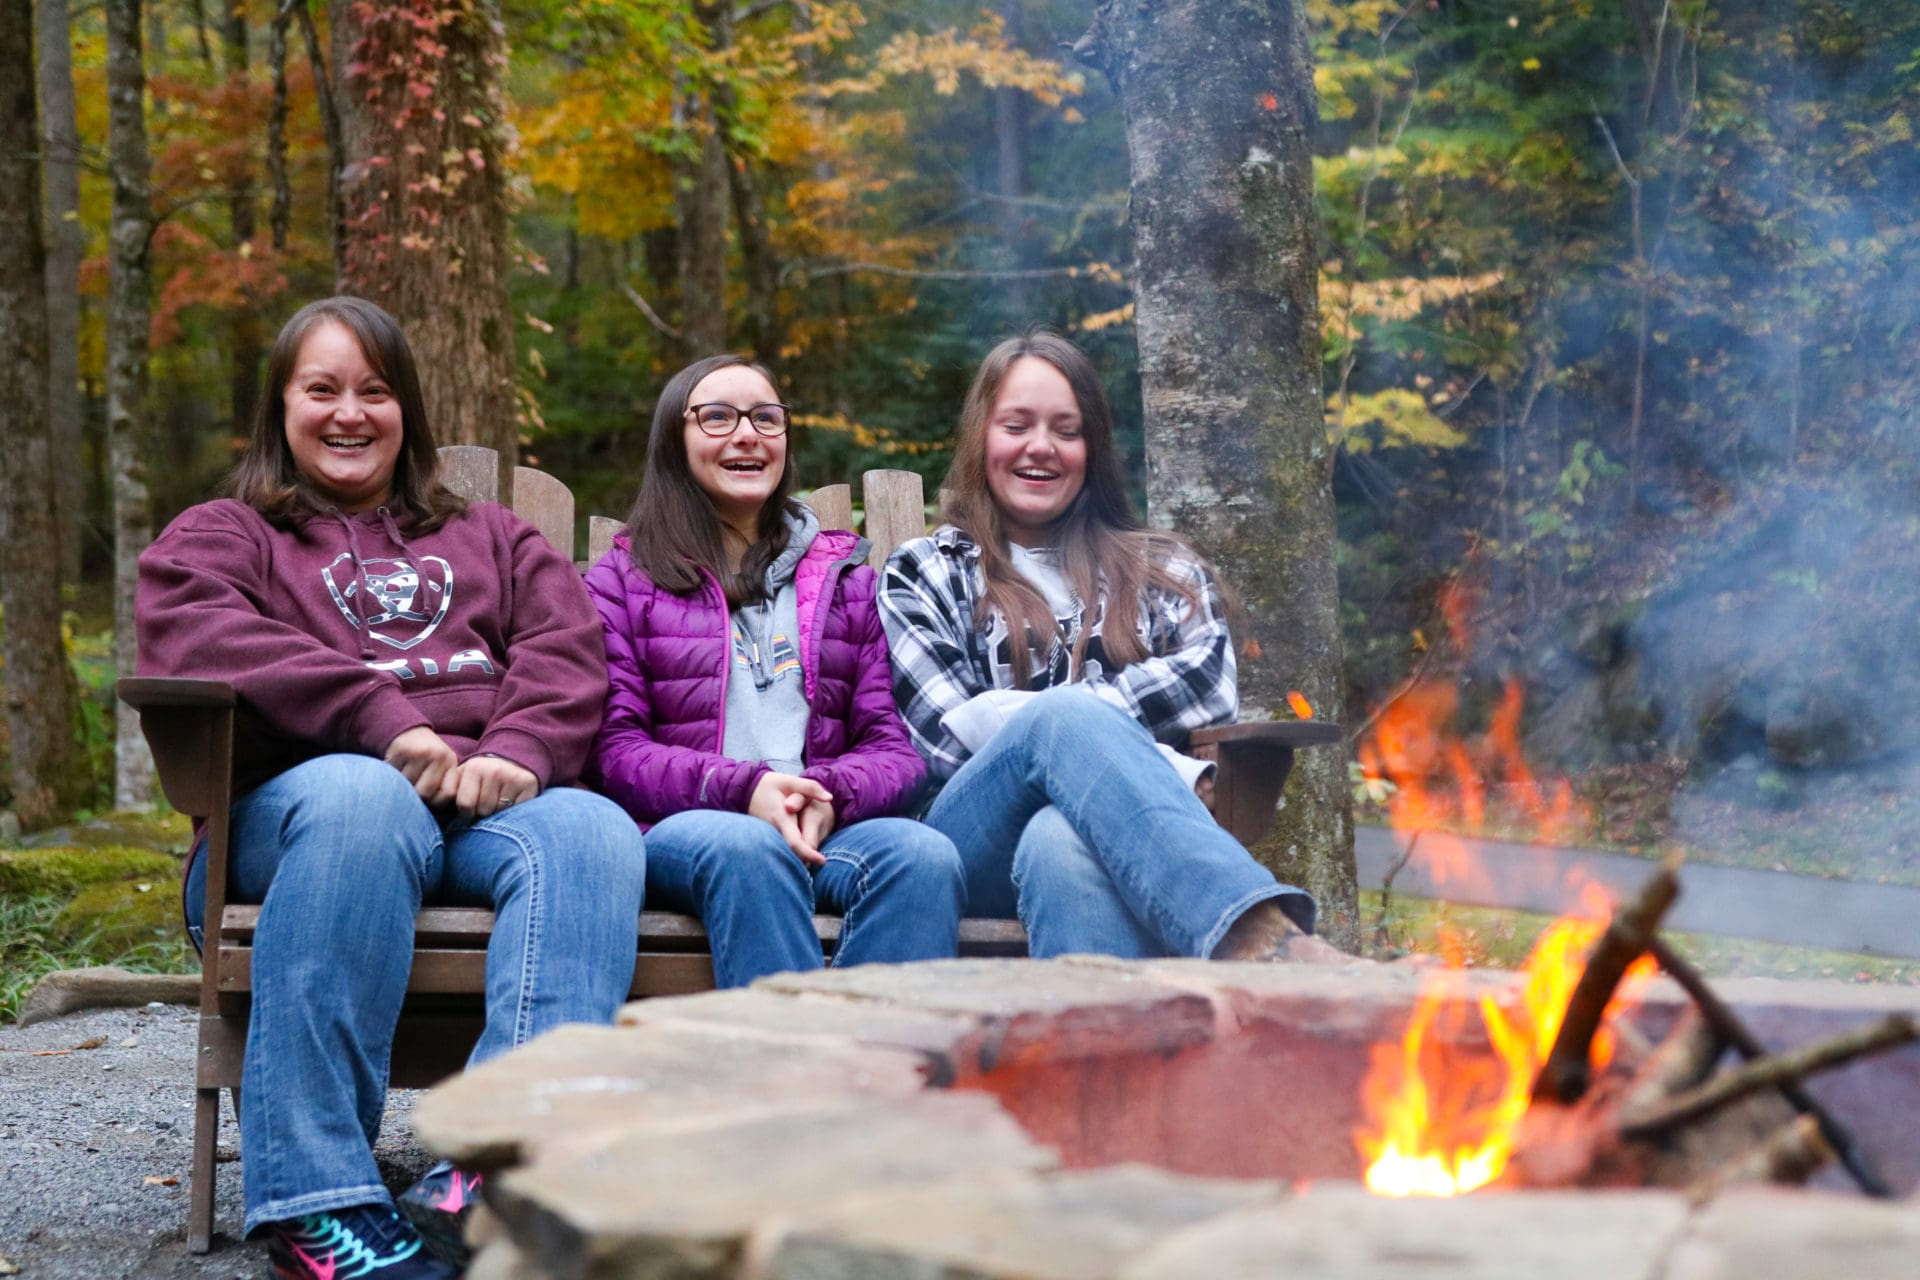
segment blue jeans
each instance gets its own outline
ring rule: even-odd
[[[610,800],[582,790],[558,788],[482,820],[436,818],[397,770],[373,757],[342,754],[312,759],[284,772],[235,802],[231,811],[229,886],[234,900],[262,902],[252,956],[253,997],[240,1102],[247,1233],[273,1220],[360,1204],[391,1202],[372,1155],[385,1105],[391,1045],[411,965],[415,916],[423,901],[492,907],[497,915],[486,962],[485,1030],[469,1061],[477,1065],[562,1022],[608,1022],[631,988],[645,871],[641,837],[629,817]],[[204,898],[189,894],[191,916],[202,914]]]
[[[953,840],[966,867],[968,911],[975,916],[1019,917],[1029,934],[1030,954],[1040,959],[1080,951],[1132,958],[1211,955],[1235,920],[1257,902],[1278,898],[1289,917],[1311,932],[1315,903],[1303,890],[1281,884],[1222,828],[1159,753],[1149,733],[1130,715],[1082,689],[1067,687],[1045,692],[1029,702],[938,792],[926,821]]]
[[[954,957],[965,900],[962,868],[952,842],[920,823],[906,818],[875,818],[837,829],[820,846],[826,864],[812,871],[791,851],[775,828],[760,818],[731,811],[688,810],[664,819],[647,832],[647,896],[652,907],[696,915],[707,929],[718,988],[739,987],[770,973],[820,969],[823,953],[811,920],[816,910],[844,916],[834,966]]]

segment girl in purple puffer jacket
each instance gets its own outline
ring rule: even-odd
[[[791,499],[795,477],[788,449],[788,414],[766,369],[730,354],[697,361],[669,380],[655,410],[644,479],[625,531],[585,578],[604,628],[611,687],[589,777],[645,830],[648,904],[700,917],[710,937],[717,986],[737,987],[769,973],[818,968],[823,956],[811,919],[816,909],[844,916],[835,964],[952,957],[964,904],[964,876],[953,842],[920,823],[898,816],[925,776],[892,698],[889,663],[865,541],[848,532],[822,531],[809,509]]]

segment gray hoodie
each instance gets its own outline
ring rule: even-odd
[[[796,503],[785,515],[789,536],[787,547],[768,569],[766,577],[767,599],[738,607],[731,615],[732,667],[727,685],[723,755],[736,760],[760,760],[778,772],[801,773],[809,711],[800,660],[798,600],[795,578],[798,565],[821,527],[812,511]]]

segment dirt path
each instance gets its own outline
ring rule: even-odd
[[[153,1006],[81,1013],[28,1028],[0,1025],[0,1255],[19,1268],[20,1280],[114,1280],[135,1277],[255,1280],[270,1275],[263,1244],[236,1242],[241,1214],[239,1163],[218,1166],[215,1248],[203,1258],[187,1252],[184,1242],[192,1129],[194,1014],[186,1008]],[[390,1184],[404,1187],[429,1161],[413,1141],[405,1119],[414,1095],[394,1093],[378,1157]],[[231,1151],[238,1139],[230,1111],[223,1115],[221,1145]]]

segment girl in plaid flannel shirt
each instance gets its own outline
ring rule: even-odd
[[[899,547],[884,571],[879,602],[893,662],[895,696],[936,790],[925,820],[956,843],[966,869],[969,915],[1020,917],[1036,957],[1091,951],[1129,957],[1344,958],[1311,936],[1315,907],[1307,893],[1279,883],[1213,820],[1201,798],[1212,786],[1205,767],[1176,753],[1193,729],[1232,720],[1237,710],[1234,657],[1219,587],[1205,563],[1177,536],[1144,528],[1131,511],[1113,439],[1111,412],[1090,360],[1069,341],[1039,330],[1001,344],[984,361],[965,400],[937,531]]]

